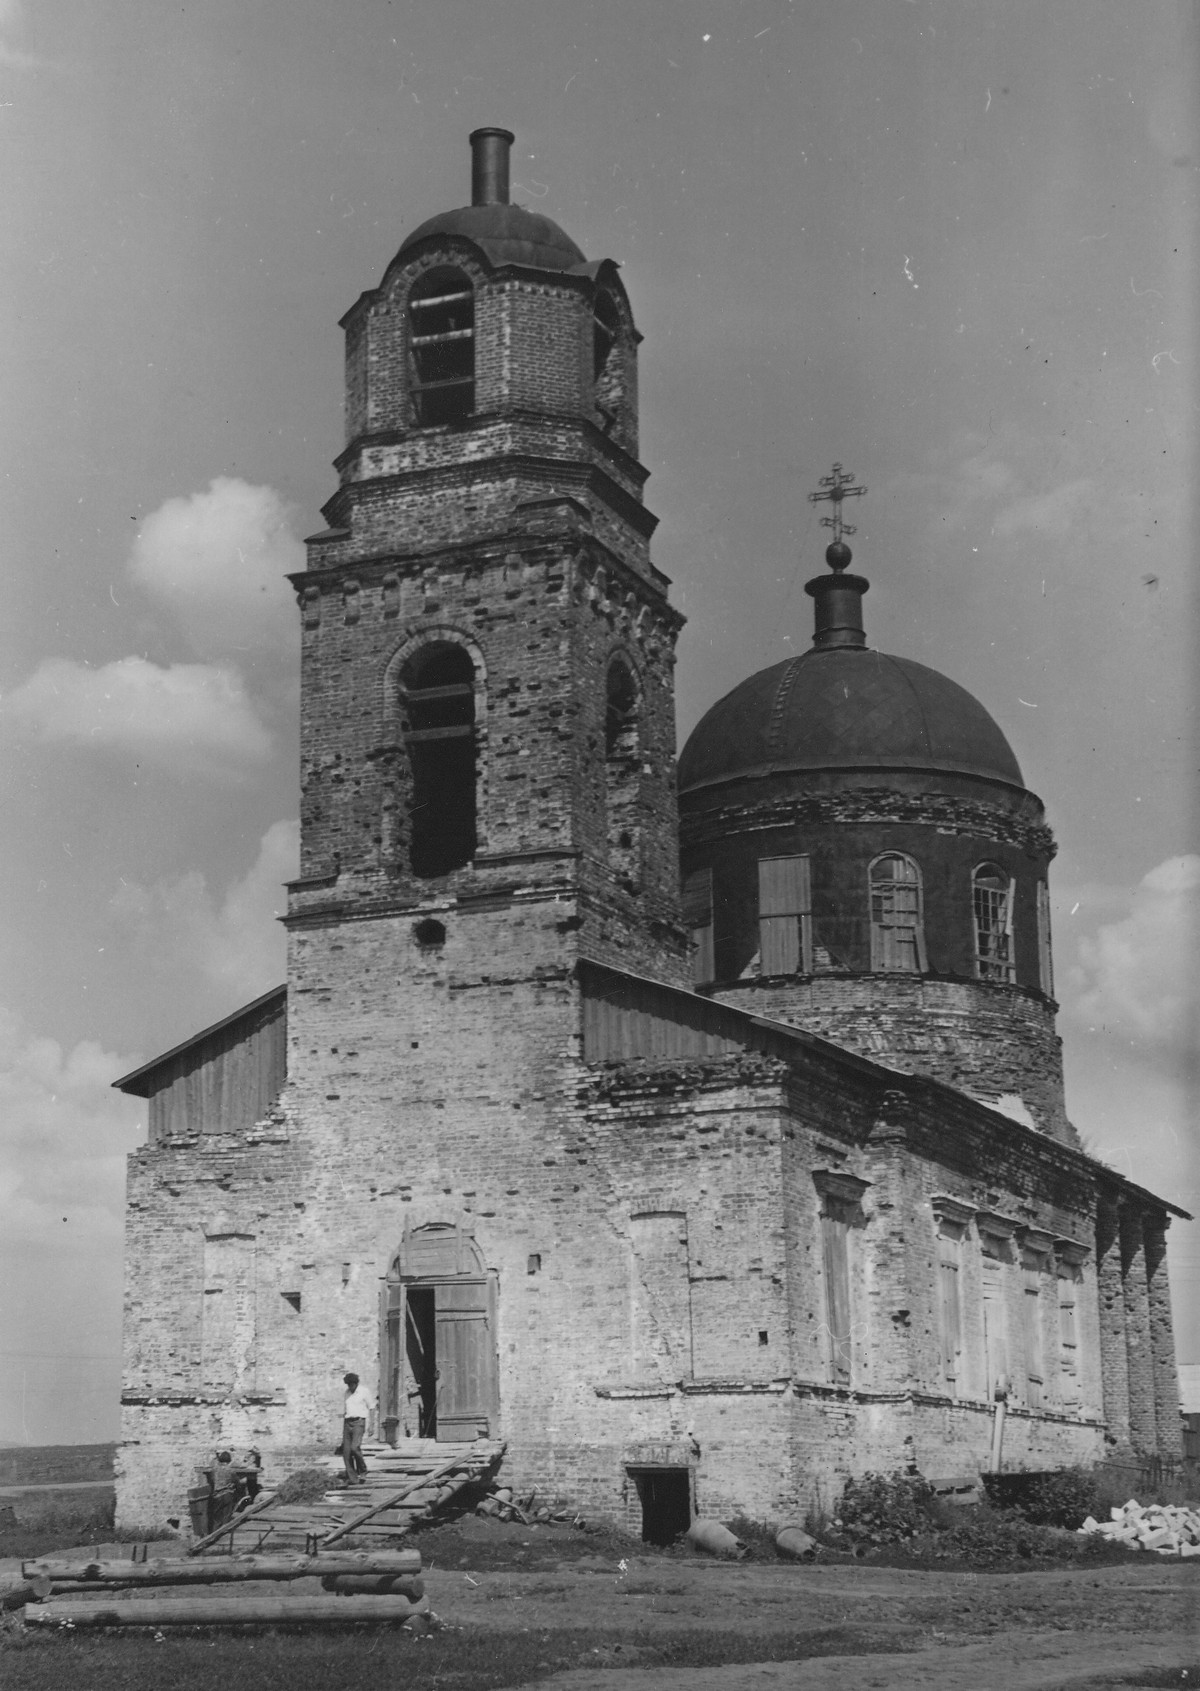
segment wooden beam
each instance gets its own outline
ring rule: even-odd
[[[23,1612],[26,1625],[58,1626],[69,1623],[75,1629],[92,1626],[163,1626],[262,1623],[292,1624],[305,1622],[404,1621],[424,1608],[401,1595],[295,1596],[230,1594],[222,1597],[150,1598],[53,1598],[42,1604],[27,1604]]]
[[[265,1498],[240,1513],[236,1514],[221,1526],[189,1548],[187,1552],[188,1556],[193,1556],[246,1522],[260,1515],[274,1503],[278,1494],[274,1493],[269,1497]]]
[[[392,1551],[343,1551],[330,1555],[248,1555],[198,1562],[176,1558],[142,1562],[112,1559],[84,1563],[53,1557],[26,1560],[22,1568],[24,1577],[31,1580],[68,1581],[79,1584],[160,1585],[201,1585],[253,1580],[289,1580],[319,1575],[325,1576],[358,1575],[385,1576],[416,1575],[422,1569],[419,1549]]]
[[[429,1485],[430,1481],[443,1476],[464,1463],[464,1458],[456,1456],[429,1474],[417,1479],[394,1493],[390,1493],[381,1500],[335,1529],[320,1541],[322,1549],[337,1541],[385,1510],[394,1506],[407,1496]]]

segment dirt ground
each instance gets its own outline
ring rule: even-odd
[[[553,1635],[603,1628],[611,1640],[591,1667],[580,1667],[578,1657],[535,1660],[540,1691],[840,1691],[847,1685],[901,1691],[1091,1691],[1132,1684],[1189,1686],[1200,1680],[1200,1564],[1148,1556],[1144,1562],[998,1573],[877,1567],[853,1563],[799,1565],[772,1561],[720,1562],[689,1551],[651,1552],[614,1533],[583,1533],[564,1526],[523,1526],[466,1516],[417,1534],[430,1604],[446,1628]],[[798,1657],[807,1646],[826,1653],[803,1659],[675,1669],[640,1659],[682,1632],[738,1634],[759,1645],[785,1636]],[[153,1554],[182,1553],[180,1544],[155,1546]]]
[[[537,1680],[544,1691],[684,1691],[774,1691],[854,1685],[908,1691],[921,1688],[1023,1691],[1122,1685],[1151,1669],[1174,1670],[1169,1682],[1189,1685],[1200,1669],[1200,1567],[1156,1557],[1142,1563],[999,1574],[749,1561],[725,1563],[695,1555],[640,1554],[614,1535],[590,1536],[552,1527],[527,1528],[468,1518],[420,1535],[427,1593],[438,1616],[452,1627],[547,1629],[605,1626],[629,1638],[593,1671],[576,1669]],[[744,1632],[748,1637],[787,1631],[839,1636],[840,1653],[812,1660],[673,1670],[638,1668],[638,1647],[681,1628]]]

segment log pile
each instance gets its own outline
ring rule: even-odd
[[[1163,1555],[1185,1558],[1200,1556],[1200,1508],[1192,1506],[1158,1505],[1141,1506],[1135,1499],[1121,1506],[1112,1507],[1109,1521],[1101,1522],[1089,1515],[1078,1531],[1079,1535],[1098,1535],[1111,1541],[1123,1543],[1133,1549],[1153,1551]]]
[[[422,1616],[435,1623],[424,1591],[419,1550],[378,1552],[333,1551],[326,1554],[291,1556],[228,1556],[208,1559],[100,1560],[89,1563],[50,1558],[26,1561],[22,1571],[34,1600],[26,1603],[23,1616],[27,1625],[65,1627],[155,1627],[244,1624],[306,1624],[366,1621],[408,1625]],[[305,1589],[287,1589],[294,1582],[308,1582]]]

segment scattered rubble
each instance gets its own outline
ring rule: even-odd
[[[1200,1556],[1200,1507],[1188,1505],[1141,1505],[1131,1498],[1124,1506],[1112,1506],[1110,1521],[1101,1522],[1089,1515],[1078,1530],[1079,1535],[1098,1535],[1111,1541],[1125,1543],[1132,1549],[1152,1550],[1162,1555],[1186,1558]]]

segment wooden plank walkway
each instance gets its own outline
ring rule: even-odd
[[[330,1487],[322,1499],[309,1503],[278,1503],[271,1501],[243,1523],[238,1517],[223,1538],[200,1552],[202,1556],[237,1555],[315,1550],[326,1537],[338,1532],[337,1548],[362,1549],[395,1547],[416,1521],[432,1517],[466,1487],[483,1483],[496,1471],[506,1447],[502,1442],[482,1440],[460,1445],[411,1439],[395,1447],[382,1444],[364,1444],[363,1453],[368,1469],[362,1483],[348,1488],[338,1478],[342,1472],[341,1458],[328,1455],[317,1464],[329,1473]],[[403,1490],[406,1496],[345,1533],[346,1525]]]

